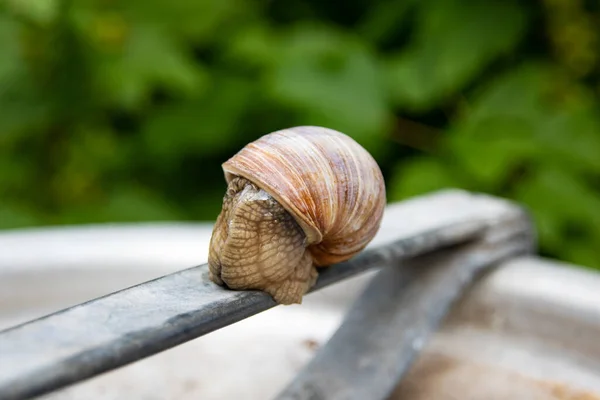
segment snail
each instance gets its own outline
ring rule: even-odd
[[[319,268],[346,261],[362,251],[375,236],[380,227],[386,203],[386,190],[382,172],[371,154],[353,139],[343,133],[323,127],[301,126],[269,133],[248,144],[222,165],[227,185],[227,190],[211,236],[208,261],[210,281],[233,290],[258,290],[269,293],[277,304],[301,304],[303,297],[316,282]]]

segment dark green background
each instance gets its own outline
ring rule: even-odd
[[[446,187],[458,187],[516,199],[529,207],[538,225],[543,254],[600,269],[600,65],[598,61],[600,15],[598,2],[558,0],[533,1],[417,0],[412,1],[354,0],[350,1],[160,0],[0,0],[0,228],[113,221],[215,220],[225,188],[220,164],[246,143],[266,133],[295,125],[318,124],[346,132],[369,149],[379,162],[387,179],[389,202]]]

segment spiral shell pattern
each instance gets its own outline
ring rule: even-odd
[[[380,226],[386,203],[386,191],[383,175],[377,163],[365,149],[349,136],[334,130],[320,127],[303,126],[277,131],[266,135],[247,145],[222,165],[227,183],[235,176],[241,176],[251,181],[275,198],[296,220],[305,232],[315,265],[323,266],[347,260],[360,251],[373,239]]]

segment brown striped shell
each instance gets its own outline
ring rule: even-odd
[[[327,128],[304,126],[277,131],[264,136],[246,146],[222,165],[227,183],[236,176],[241,176],[251,181],[271,195],[295,218],[306,234],[315,265],[323,266],[347,260],[360,251],[371,241],[379,229],[386,202],[386,194],[383,176],[377,163],[363,147],[347,135]]]

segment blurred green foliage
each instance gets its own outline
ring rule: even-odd
[[[599,4],[574,0],[546,0],[541,2],[453,0],[355,0],[339,5],[320,1],[198,0],[0,0],[0,228],[113,221],[178,220],[215,220],[225,188],[220,164],[246,143],[266,133],[294,125],[317,124],[340,130],[354,137],[374,154],[387,177],[389,202],[447,187],[458,187],[507,197],[525,203],[538,223],[543,254],[600,269],[600,67]]]

